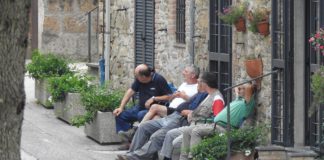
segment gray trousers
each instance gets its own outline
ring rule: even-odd
[[[182,134],[183,136],[182,140],[181,149],[180,160],[187,160],[189,155],[192,156],[190,150],[191,152],[191,149],[197,146],[201,141],[203,137],[208,136],[214,133],[215,132],[225,132],[225,130],[223,127],[216,125],[215,131],[214,128],[214,123],[206,123],[208,124],[204,124],[190,125],[192,126],[184,130]]]
[[[181,144],[181,136],[183,132],[183,130],[191,126],[182,126],[184,127],[177,128],[171,129],[173,130],[168,131],[165,137],[161,151],[161,155],[168,158],[172,158],[171,157],[174,151],[174,153],[180,153],[180,147],[182,146],[178,144]],[[177,141],[173,141],[176,139],[177,139]],[[178,145],[178,148],[174,148],[177,147]]]
[[[170,130],[174,128],[180,127],[183,117],[176,112],[166,117],[159,119],[147,121],[139,125],[135,134],[133,138],[132,144],[129,151],[126,155],[129,159],[139,160],[150,159],[161,149],[166,133]]]

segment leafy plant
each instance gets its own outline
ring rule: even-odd
[[[248,54],[245,58],[246,60],[250,60],[255,59],[258,57],[254,54]]]
[[[83,76],[79,76],[72,74],[66,74],[59,77],[51,77],[48,79],[49,85],[49,91],[52,97],[52,100],[55,102],[64,100],[65,96],[68,92],[76,93],[77,92],[81,92],[88,89],[88,78]]]
[[[257,27],[258,23],[266,21],[267,22],[268,22],[269,16],[269,11],[265,8],[258,8],[253,11],[250,11],[248,15],[248,19],[250,23],[249,27],[248,28],[251,32],[255,33],[259,32],[258,31]]]
[[[324,66],[323,66],[311,76],[311,89],[313,93],[313,102],[312,102],[309,114],[310,117],[314,112],[314,111],[316,108],[316,106],[321,106],[319,105],[324,104]]]
[[[223,10],[224,11],[219,13],[219,18],[225,22],[225,23],[230,24],[235,24],[240,17],[245,18],[245,14],[247,9],[248,3],[244,2],[245,3],[237,3],[232,5],[228,7],[223,9]]]
[[[36,79],[43,79],[48,77],[59,76],[63,75],[64,74],[71,73],[71,72],[68,67],[68,63],[62,58],[60,58],[52,54],[41,54],[39,50],[34,50],[32,56],[31,63],[28,64],[26,68],[30,76]]]
[[[123,96],[123,92],[119,90],[113,90],[108,88],[108,85],[104,85],[106,86],[100,87],[101,86],[94,87],[81,93],[81,100],[84,106],[85,106],[86,112],[84,115],[80,115],[73,118],[72,121],[72,125],[79,127],[79,126],[83,125],[92,121],[97,111],[108,112],[110,112],[114,110],[116,106],[118,106]]]
[[[231,141],[231,147],[232,151],[243,151],[246,153],[252,153],[252,152],[256,146],[264,142],[266,136],[264,135],[268,132],[265,131],[266,127],[262,125],[261,126],[255,127],[250,126],[246,126],[240,129],[233,130],[224,134],[225,133],[216,133],[213,135],[202,140],[203,141],[192,150],[193,156],[195,160],[216,160],[223,159],[226,157],[227,153],[227,145],[228,133],[230,133]]]

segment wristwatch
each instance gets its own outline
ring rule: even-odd
[[[152,98],[154,102],[156,101],[155,98],[155,96],[150,97]]]

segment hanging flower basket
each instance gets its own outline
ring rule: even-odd
[[[245,18],[241,17],[235,22],[236,31],[237,30],[239,32],[245,32],[246,30],[246,23]]]
[[[267,21],[261,21],[263,22],[259,22],[257,25],[258,33],[259,31],[260,35],[266,36],[269,35],[269,22]]]

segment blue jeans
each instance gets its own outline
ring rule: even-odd
[[[125,131],[129,130],[132,126],[133,122],[137,121],[141,121],[145,115],[148,111],[146,108],[136,105],[129,109],[124,110],[119,116],[115,117],[116,121],[116,129],[117,133],[120,131]]]

